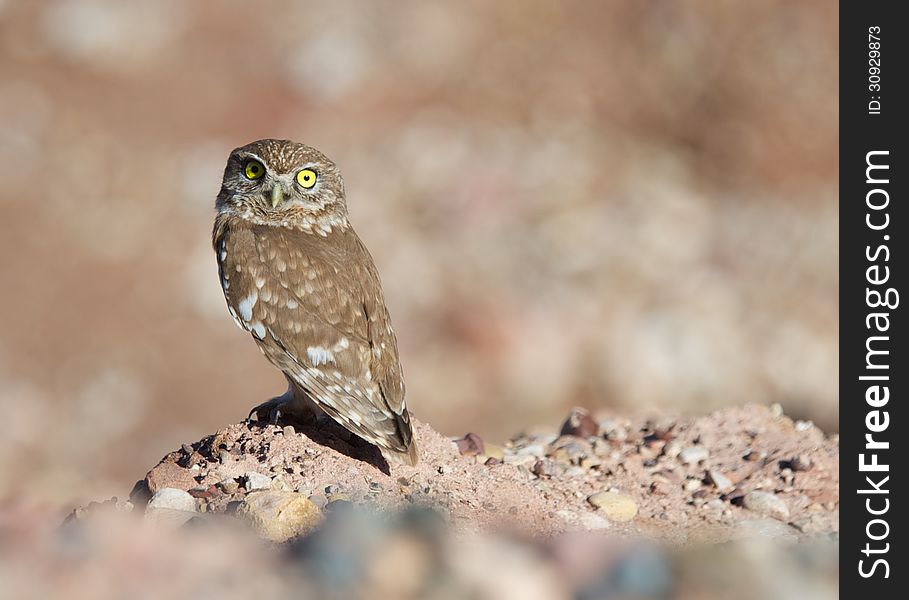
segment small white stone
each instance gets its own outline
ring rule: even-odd
[[[684,464],[696,464],[705,460],[709,457],[709,452],[704,446],[690,446],[680,451],[678,458]]]
[[[607,518],[595,513],[589,512],[582,512],[584,513],[579,513],[578,518],[580,524],[586,531],[599,531],[607,529],[613,525],[611,523]]]
[[[271,486],[271,478],[258,472],[250,471],[244,475],[245,481],[245,488],[248,492],[263,489],[269,489]]]
[[[758,491],[752,491],[745,495],[743,499],[743,503],[744,507],[750,510],[763,515],[772,517],[783,521],[788,520],[790,513],[787,505],[782,499],[773,493]]]
[[[726,492],[732,490],[735,486],[729,478],[719,470],[708,470],[707,476],[711,483],[721,492]]]
[[[195,499],[186,491],[174,488],[162,488],[156,492],[147,505],[146,511],[158,509],[180,510],[190,512],[195,512],[196,508]]]

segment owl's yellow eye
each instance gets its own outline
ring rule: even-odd
[[[309,169],[303,169],[297,173],[296,179],[299,184],[304,188],[311,188],[315,185],[317,176],[313,170]]]
[[[246,163],[244,170],[245,175],[249,180],[254,180],[261,178],[265,173],[265,169],[263,165],[259,162],[255,160],[251,160]]]

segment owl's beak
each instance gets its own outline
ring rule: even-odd
[[[281,183],[276,183],[273,188],[271,194],[271,203],[273,208],[276,208],[283,200],[284,195],[283,190]]]

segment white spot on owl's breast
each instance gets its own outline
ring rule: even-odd
[[[266,331],[265,327],[260,321],[256,321],[250,325],[250,330],[252,334],[260,340],[264,339]]]
[[[312,346],[307,348],[307,354],[311,362],[314,366],[318,366],[322,364],[326,364],[334,361],[334,355],[331,350],[320,346]]]
[[[333,352],[340,352],[349,347],[349,341],[346,337],[342,337],[332,348]]]
[[[287,308],[292,310],[297,308],[298,304],[295,299],[291,298],[289,298],[286,302],[286,306]]]
[[[238,304],[238,309],[243,320],[250,321],[252,317],[252,310],[258,299],[258,294],[256,290],[252,290],[248,296],[240,300]]]

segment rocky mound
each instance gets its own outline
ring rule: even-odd
[[[697,419],[662,418],[657,420],[597,417],[577,408],[558,431],[522,434],[501,446],[486,444],[473,433],[454,441],[417,422],[414,426],[422,457],[418,467],[388,466],[375,449],[331,423],[309,426],[238,423],[168,454],[136,486],[131,495],[132,504],[147,505],[146,514],[181,521],[204,514],[234,514],[252,523],[262,536],[279,542],[298,537],[316,527],[324,513],[347,503],[384,510],[415,506],[433,510],[459,531],[509,529],[546,537],[565,531],[609,529],[623,535],[654,537],[679,542],[727,540],[751,533],[788,538],[836,533],[838,520],[838,441],[806,422],[793,422],[776,407],[749,406],[725,410]]]

